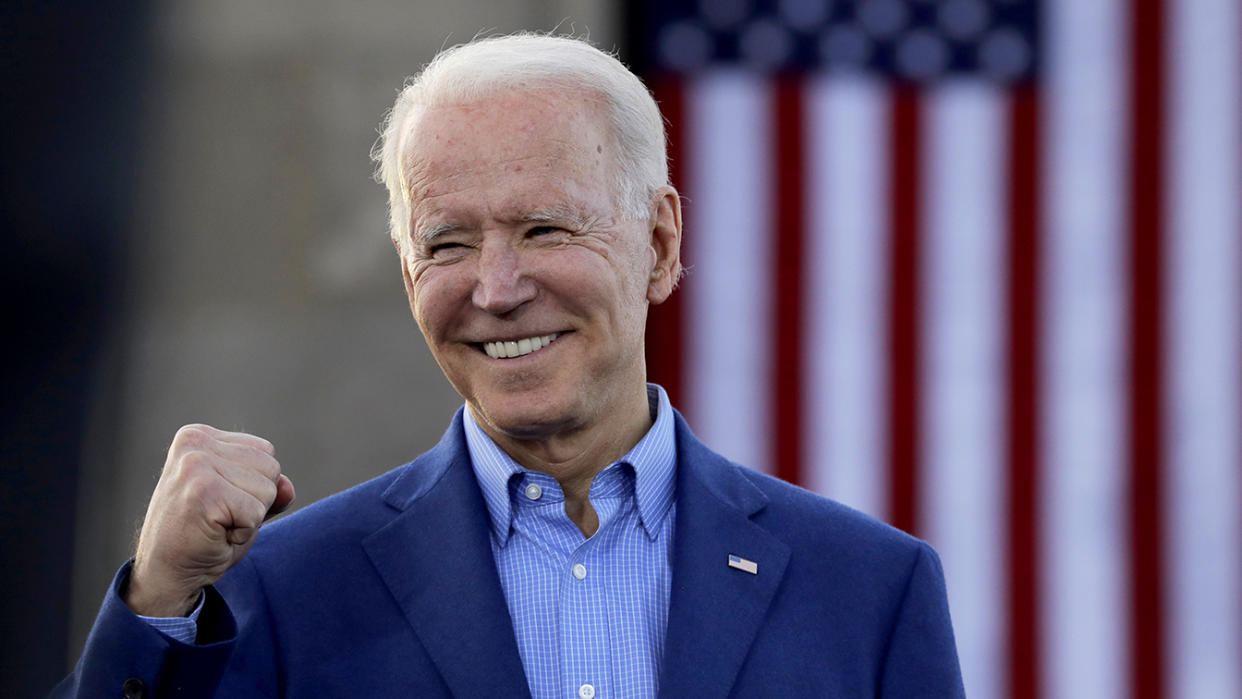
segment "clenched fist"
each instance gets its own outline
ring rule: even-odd
[[[262,438],[239,432],[227,432],[204,425],[186,425],[177,432],[145,515],[125,600],[132,611],[149,616],[182,616],[193,609],[203,588],[216,582],[226,571],[245,557],[263,521],[287,508],[296,496],[292,482],[282,474],[271,443]]]

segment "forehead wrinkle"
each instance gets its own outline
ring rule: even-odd
[[[497,160],[497,164],[504,165],[539,159],[548,159],[560,157],[560,153],[550,155],[546,153],[542,154],[513,155],[509,157],[505,157]]]
[[[453,181],[469,176],[473,172],[466,170],[456,170],[440,176],[435,176],[425,168],[412,170],[410,193],[411,204],[416,205],[441,197],[470,189],[473,185],[467,182],[452,187]],[[448,183],[450,187],[436,186]]]
[[[542,160],[550,170],[556,166],[556,156],[550,157],[546,154],[532,154],[499,159],[467,168],[454,167],[455,163],[439,163],[439,169],[446,171],[441,173],[434,172],[432,167],[412,167],[410,171],[408,191],[412,205],[468,190],[477,186],[477,182],[466,178],[475,178],[481,175],[486,176],[499,168],[519,163]],[[540,178],[549,176],[536,170],[531,170],[531,178]]]

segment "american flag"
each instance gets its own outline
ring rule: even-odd
[[[728,456],[840,500],[929,540],[942,554],[969,697],[1176,697],[1222,699],[1242,697],[1242,136],[1242,7],[1230,0],[648,0],[639,12],[639,62],[668,118],[674,179],[685,198],[685,279],[679,292],[652,315],[648,365],[702,438]]]

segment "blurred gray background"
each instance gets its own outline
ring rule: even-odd
[[[7,283],[6,299],[34,307],[30,319],[50,314],[42,299],[63,295],[67,310],[98,292],[99,303],[80,314],[90,330],[78,358],[11,367],[6,378],[6,514],[15,526],[63,526],[76,508],[71,555],[52,556],[57,541],[36,537],[26,551],[20,534],[4,539],[25,591],[6,603],[1,696],[41,695],[75,660],[115,570],[132,552],[134,538],[171,438],[181,424],[199,422],[261,434],[277,445],[278,458],[297,486],[299,507],[404,463],[436,442],[460,400],[432,362],[406,304],[396,255],[386,234],[386,193],[372,179],[371,150],[381,118],[404,81],[442,48],[481,33],[553,29],[588,36],[603,48],[619,47],[619,4],[602,0],[359,0],[349,3],[320,0],[181,0],[174,2],[122,3],[102,10],[87,3],[18,3],[4,17],[5,66],[25,87],[26,105],[7,105],[5,113],[36,129],[49,118],[36,103],[85,127],[81,142],[117,141],[104,166],[76,186],[89,191],[112,182],[125,204],[103,204],[101,217],[114,221],[93,253],[68,232],[65,244],[83,252],[57,273],[60,291],[32,278]],[[66,204],[63,186],[53,196],[28,195],[5,229],[26,242],[5,270],[38,267],[63,257],[42,242],[57,235],[29,231]],[[59,421],[83,421],[86,436],[76,445],[53,436],[33,438],[31,406],[54,403],[45,388],[33,375],[61,376],[69,364],[90,364],[62,389],[81,409]],[[27,179],[31,162],[49,162],[45,144],[64,141],[60,133],[11,137],[26,163],[6,154],[6,186]],[[79,451],[81,472],[74,503],[54,502],[75,489],[71,479],[47,487],[48,468],[64,468],[41,455]],[[68,101],[66,87],[105,83],[108,98],[123,102],[104,119],[90,99]],[[29,339],[14,355],[37,356],[65,326],[32,322]],[[64,185],[73,163],[45,176]],[[125,35],[112,40],[96,35],[104,30]],[[55,592],[70,592],[68,608]],[[70,220],[65,231],[83,230]]]
[[[398,2],[394,0],[351,2],[182,0],[153,7],[150,67],[143,103],[127,323],[115,341],[108,382],[96,395],[79,512],[71,646],[80,646],[115,567],[126,558],[171,437],[181,424],[196,422],[261,434],[277,445],[278,457],[297,487],[299,507],[403,463],[435,443],[460,400],[436,367],[409,313],[395,252],[386,233],[386,193],[373,180],[369,154],[380,119],[403,82],[443,46],[469,39],[478,32],[560,28],[587,32],[603,46],[612,46],[616,22],[610,3],[576,0]]]

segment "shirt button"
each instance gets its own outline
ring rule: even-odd
[[[579,580],[585,579],[587,572],[585,565],[578,563],[572,567],[572,575]],[[585,687],[590,687],[590,685],[582,685]],[[593,687],[590,691],[594,692]]]
[[[542,490],[540,486],[532,483],[526,486],[525,491],[525,495],[531,500],[538,500],[542,494]]]
[[[126,699],[142,699],[147,696],[145,684],[141,679],[131,677],[124,682],[122,687],[123,697]]]
[[[578,696],[582,699],[592,699],[595,697],[596,691],[593,685],[588,683],[583,683],[578,690]]]

